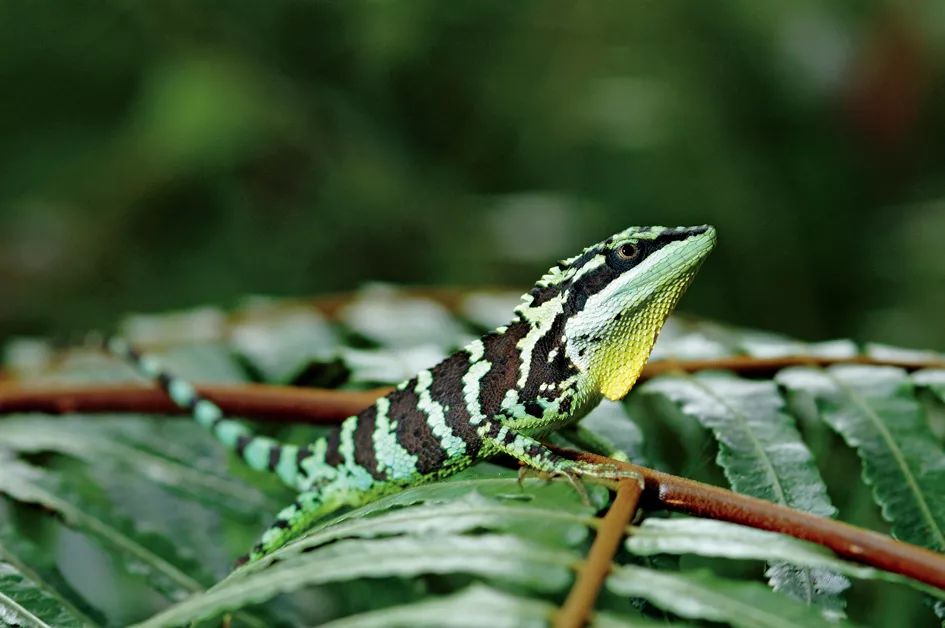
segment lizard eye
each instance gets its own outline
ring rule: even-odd
[[[623,261],[630,261],[635,259],[639,254],[640,250],[637,245],[630,243],[625,243],[617,251],[618,258]]]

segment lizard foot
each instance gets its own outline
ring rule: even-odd
[[[569,469],[550,472],[535,468],[527,465],[522,465],[518,470],[517,480],[520,490],[524,488],[523,483],[526,478],[533,476],[546,481],[549,481],[555,477],[565,477],[579,495],[586,506],[592,506],[589,496],[579,474]]]
[[[569,469],[565,470],[561,470],[559,474],[568,480],[568,481],[581,498],[582,503],[586,506],[593,506],[586,488],[581,478],[581,474]]]
[[[568,471],[576,475],[598,479],[617,481],[627,479],[636,481],[642,490],[645,486],[644,477],[639,473],[635,471],[623,469],[615,465],[607,464],[596,464],[578,461],[570,465]]]

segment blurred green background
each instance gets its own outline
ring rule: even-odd
[[[247,292],[297,296],[352,289],[369,279],[421,284],[526,286],[555,260],[631,224],[716,224],[721,244],[682,305],[686,311],[812,339],[840,336],[943,349],[945,340],[945,3],[840,1],[610,2],[317,2],[0,2],[0,335],[107,328],[125,312],[232,303]]]

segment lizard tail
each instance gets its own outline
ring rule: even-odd
[[[153,381],[163,389],[175,405],[190,412],[195,421],[209,431],[219,441],[233,451],[253,469],[274,472],[291,488],[298,488],[298,470],[295,461],[298,448],[252,432],[248,427],[237,421],[225,418],[223,410],[214,402],[200,394],[192,384],[169,373],[155,357],[141,353],[126,341],[116,336],[102,342],[106,351],[129,363],[143,376]]]
[[[297,498],[295,502],[278,513],[275,520],[248,554],[241,557],[236,561],[236,566],[249,562],[253,562],[286,544],[290,541],[302,535],[312,523],[321,517],[338,509],[342,505],[330,499],[326,501],[326,495],[321,491],[316,490],[302,492]]]
[[[295,502],[278,513],[275,520],[248,554],[238,559],[236,566],[255,561],[263,557],[305,534],[318,521],[344,507],[358,507],[386,494],[400,490],[402,486],[391,483],[380,483],[368,491],[355,487],[342,474],[333,479],[311,487],[298,495]]]

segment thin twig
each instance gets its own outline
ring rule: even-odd
[[[567,450],[558,450],[570,458],[614,466],[641,474],[645,478],[644,504],[651,508],[664,509],[780,533],[816,543],[828,548],[842,558],[897,573],[945,590],[945,556],[921,547],[895,540],[886,535],[827,518],[814,515],[717,487],[590,453]]]
[[[554,628],[580,628],[586,624],[594,608],[598,595],[609,572],[623,536],[637,509],[642,490],[637,480],[625,479],[618,483],[616,496],[608,511],[599,524],[596,537],[569,593],[564,603],[554,618]]]

